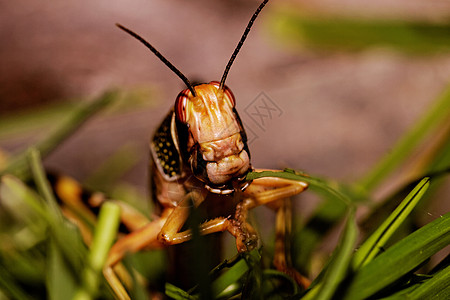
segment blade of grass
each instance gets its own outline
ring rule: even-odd
[[[425,136],[438,126],[441,122],[445,121],[447,122],[450,112],[450,88],[449,86],[421,119],[417,121],[412,129],[400,139],[400,140],[378,164],[365,176],[360,180],[358,184],[368,191],[373,190],[378,183],[382,180],[404,160]]]
[[[9,201],[16,201],[24,204],[26,209],[28,209],[32,212],[34,217],[30,220],[26,220],[29,228],[33,228],[35,220],[41,223],[41,227],[49,228],[51,236],[55,239],[55,241],[62,250],[66,259],[70,262],[72,268],[77,270],[84,259],[84,255],[85,248],[81,240],[79,233],[75,227],[59,217],[55,216],[53,209],[50,209],[48,203],[41,198],[17,178],[11,175],[6,175],[1,177],[0,190],[0,197],[5,198]]]
[[[30,300],[34,298],[30,296],[24,291],[22,289],[15,281],[10,275],[7,270],[3,270],[3,268],[0,264],[0,286],[3,292],[4,290],[7,294],[7,295],[12,297],[12,299]]]
[[[15,247],[14,250],[10,249],[0,253],[0,265],[3,265],[3,269],[15,279],[19,281],[25,281],[37,286],[43,282],[42,274],[43,274],[46,267],[45,256],[38,247],[32,247],[26,249]],[[8,241],[12,244],[15,241]]]
[[[414,232],[379,255],[369,263],[360,269],[354,276],[352,281],[349,285],[345,295],[342,299],[347,300],[365,299],[375,294],[415,269],[431,256],[443,248],[450,244],[450,212]]]
[[[96,113],[110,104],[117,96],[117,92],[107,92],[100,97],[75,111],[70,115],[65,123],[61,125],[45,139],[35,145],[35,147],[41,154],[44,157],[52,151],[63,141],[68,137],[87,120]],[[27,161],[27,152],[26,150],[14,156],[10,164],[0,174],[0,175],[10,173],[22,179],[26,179],[29,175]]]
[[[26,111],[22,111],[12,114],[4,114],[0,115],[0,141],[9,139],[27,132],[35,132],[52,126],[58,120],[60,116],[64,116],[71,113],[76,106],[76,101],[63,101],[65,102],[52,103],[45,106],[34,107]]]
[[[126,144],[121,147],[113,154],[110,156],[85,180],[84,180],[83,184],[93,190],[97,190],[102,191],[108,190],[123,174],[131,169],[138,161],[138,157],[137,152],[136,145],[130,144]]]
[[[39,152],[34,148],[30,148],[28,157],[32,174],[38,190],[44,199],[46,204],[44,207],[49,218],[49,223],[55,242],[60,246],[54,252],[57,256],[59,252],[67,257],[74,267],[78,265],[80,259],[82,259],[82,255],[80,241],[76,239],[70,239],[68,234],[72,233],[76,230],[71,224],[65,223],[63,217],[46,176],[40,157]],[[80,249],[77,251],[74,249]]]
[[[445,176],[450,174],[450,122],[445,123],[445,120],[433,133],[431,141],[427,140],[427,144],[420,151],[420,155],[408,164],[408,183],[377,204],[371,212],[360,224],[364,231],[369,233],[374,231],[391,213],[422,178],[426,177],[430,177],[431,181],[431,185],[426,194],[422,199],[420,206],[425,207],[433,200],[437,190],[445,183]],[[412,181],[413,175],[416,179]]]
[[[273,285],[267,282],[263,282],[263,273],[262,266],[260,262],[261,258],[259,251],[256,249],[248,253],[244,253],[243,256],[246,262],[249,269],[245,276],[246,277],[242,279],[243,285],[240,295],[241,299],[262,299],[267,296],[263,292],[269,293],[268,287]],[[227,288],[226,292],[232,291],[233,284]]]
[[[269,20],[270,28],[277,37],[281,36],[291,43],[299,44],[303,47],[307,46],[325,50],[354,51],[362,50],[374,47],[380,47],[392,49],[410,54],[428,54],[445,52],[450,50],[449,24],[444,22],[440,23],[434,23],[422,21],[410,20],[368,19],[321,15],[316,17],[311,13],[307,15],[301,13],[294,7],[287,6],[275,11]]]
[[[223,292],[229,287],[234,285],[249,269],[250,267],[246,259],[241,259],[235,263],[232,267],[216,279],[212,284],[212,290],[215,297],[220,297]],[[247,254],[252,258],[251,261],[259,261],[261,258],[259,254],[258,250],[254,250]]]
[[[433,299],[450,299],[450,266],[446,266],[448,267],[440,271],[435,274],[430,278],[422,282],[417,283],[388,297],[383,298],[383,300],[399,300],[406,299],[410,300]]]
[[[1,177],[0,190],[0,198],[4,201],[3,199],[7,199],[8,202],[24,203],[24,209],[30,209],[30,212],[34,213],[38,218],[47,222],[48,223],[50,222],[50,218],[45,209],[43,205],[44,201],[35,193],[30,189],[19,179],[11,175],[5,175]]]
[[[96,227],[92,244],[88,256],[88,262],[82,274],[83,282],[83,288],[77,291],[74,300],[94,299],[96,297],[102,269],[106,261],[110,249],[117,234],[120,221],[120,207],[112,202],[107,202],[102,205],[99,215],[98,222]]]
[[[422,282],[417,289],[407,295],[408,299],[414,300],[415,299],[419,300],[422,299],[450,299],[450,266],[447,266],[446,268],[440,271],[433,275],[434,276],[423,283]]]
[[[37,189],[42,197],[46,200],[48,206],[51,210],[54,216],[60,220],[62,220],[62,214],[46,176],[38,150],[33,147],[29,149],[28,156],[30,167]]]
[[[218,274],[222,271],[227,268],[231,268],[233,266],[243,258],[240,254],[236,254],[235,256],[230,259],[226,259],[219,264],[210,271],[208,275],[212,278],[216,278]],[[199,286],[198,287],[198,284],[192,288],[187,292],[190,294],[197,294]]]
[[[46,284],[48,299],[52,300],[65,299],[72,299],[77,286],[77,279],[72,269],[65,259],[61,249],[52,238],[49,242],[46,259],[47,265],[45,273],[46,275]]]
[[[166,283],[165,286],[165,292],[167,296],[175,300],[197,300],[198,298],[199,297],[192,296],[185,291],[169,283]]]
[[[399,227],[405,220],[416,206],[430,185],[429,178],[424,178],[410,193],[394,211],[378,228],[361,246],[356,253],[353,259],[352,265],[354,270],[357,270],[373,260],[374,257],[380,253],[386,244],[386,243]]]
[[[351,209],[342,235],[340,241],[329,262],[326,268],[321,275],[318,276],[317,281],[312,283],[312,288],[302,299],[308,300],[313,299],[319,299],[321,300],[332,299],[335,292],[339,285],[344,279],[347,273],[354,249],[357,237],[357,228],[354,215],[355,213],[354,209]]]
[[[418,173],[435,173],[450,168],[450,152],[449,154],[450,146],[450,119],[446,122],[442,122],[441,126],[434,132],[432,141],[427,143],[426,148],[422,153],[418,163],[415,164],[417,165],[413,170],[413,172]]]
[[[47,286],[50,299],[56,299],[67,298],[68,293],[72,293],[73,289],[73,283],[80,279],[78,274],[82,274],[86,285],[89,292],[85,294],[92,298],[97,291],[97,287],[99,280],[99,273],[103,265],[105,258],[112,243],[111,231],[116,232],[118,227],[119,209],[116,205],[110,203],[104,205],[107,211],[109,206],[116,206],[112,214],[111,211],[102,214],[103,209],[101,209],[99,218],[104,222],[98,226],[99,233],[94,240],[91,253],[88,259],[89,266],[81,273],[81,264],[86,261],[85,249],[78,232],[74,227],[63,220],[60,215],[60,211],[55,212],[50,207],[49,202],[43,200],[18,179],[10,175],[4,175],[2,179],[0,187],[0,194],[3,200],[6,197],[10,201],[23,202],[39,219],[50,231],[46,230],[51,240],[49,245],[50,249],[48,257],[49,261],[48,268]],[[34,221],[30,220],[29,226],[34,226]],[[38,160],[33,163],[39,164]],[[38,159],[37,156],[32,159]]]

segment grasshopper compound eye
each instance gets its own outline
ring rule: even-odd
[[[190,97],[193,97],[191,92],[189,89],[185,89],[179,93],[176,99],[174,109],[175,107],[175,113],[178,120],[182,123],[186,123],[186,113],[187,101],[188,103]]]

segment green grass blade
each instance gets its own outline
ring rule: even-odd
[[[50,128],[56,123],[57,123],[61,116],[69,115],[76,107],[76,101],[62,101],[64,102],[51,103],[47,105],[42,105],[21,111],[14,112],[14,114],[0,114],[0,142],[5,141],[11,138],[32,132],[36,132]]]
[[[91,267],[94,271],[101,271],[106,260],[109,251],[116,237],[119,226],[120,220],[120,208],[118,205],[111,202],[107,202],[102,205],[99,215],[98,222],[94,234],[93,240],[89,254],[89,263]]]
[[[134,166],[136,165],[139,160],[138,152],[135,144],[126,144],[122,146],[110,156],[95,170],[90,174],[88,178],[83,181],[83,185],[93,190],[104,191],[108,191],[117,183],[118,179],[122,176]]]
[[[48,295],[48,299],[52,300],[65,299],[72,299],[75,293],[77,287],[77,283],[72,269],[65,259],[63,254],[55,241],[50,240],[48,247],[47,259],[46,276],[46,286]]]
[[[450,51],[450,27],[449,22],[435,23],[411,20],[367,19],[336,16],[318,16],[302,14],[297,8],[287,6],[274,12],[269,21],[270,28],[277,37],[281,36],[291,44],[327,50],[342,51],[356,51],[376,47],[387,48],[411,54],[430,54]]]
[[[3,202],[16,202],[22,204],[23,210],[16,215],[20,218],[22,212],[25,217],[22,221],[32,230],[38,225],[37,231],[32,231],[37,235],[41,235],[44,239],[42,228],[49,228],[51,237],[54,238],[65,257],[71,265],[72,268],[76,270],[80,267],[81,263],[84,259],[85,253],[85,249],[82,243],[78,232],[71,223],[70,225],[64,220],[55,215],[54,210],[50,208],[47,202],[40,197],[17,178],[11,175],[6,175],[1,177],[0,188],[0,196]]]
[[[67,121],[59,127],[45,139],[35,145],[35,147],[41,154],[44,157],[54,150],[57,146],[74,132],[86,121],[97,112],[106,107],[117,97],[117,92],[107,92],[97,99],[90,103],[78,109],[69,115]],[[12,174],[22,179],[26,179],[29,175],[27,161],[28,151],[24,151],[14,157],[9,165],[0,174]]]
[[[343,299],[348,300],[364,299],[375,294],[409,273],[420,265],[431,256],[443,248],[450,244],[450,212],[414,232],[379,255],[373,260],[355,273],[353,280],[350,284]]]
[[[418,288],[407,295],[409,299],[413,300],[428,299],[450,299],[450,266],[447,266],[446,268],[440,271],[433,275],[433,277],[420,284]]]
[[[419,282],[409,286],[401,290],[390,296],[382,298],[385,300],[410,300],[433,299],[450,299],[450,265],[445,268],[439,271],[432,275],[428,275],[429,277]]]
[[[3,269],[2,265],[0,263],[0,287],[1,291],[6,293],[6,295],[10,296],[14,299],[27,300],[32,300],[33,298],[34,297],[30,296],[16,283],[14,278],[10,275],[8,271]]]
[[[165,291],[166,295],[172,299],[179,300],[197,300],[198,298],[194,296],[192,296],[188,293],[180,288],[177,287],[169,283],[166,283],[165,286]]]
[[[354,257],[352,265],[354,270],[358,269],[372,261],[374,257],[380,253],[386,244],[386,243],[405,220],[416,206],[430,185],[429,178],[424,178],[411,192],[394,211],[360,247]]]
[[[249,270],[251,266],[249,266],[247,259],[241,259],[220,276],[212,283],[212,289],[214,296],[219,297],[227,288],[231,287],[243,277]],[[258,250],[254,250],[247,254],[251,257],[250,261],[259,261],[261,257],[260,256]]]
[[[358,233],[354,215],[355,213],[353,209],[352,209],[349,214],[344,230],[339,243],[328,264],[323,274],[318,277],[318,282],[313,282],[313,286],[303,299],[308,300],[317,299],[321,300],[332,299],[335,292],[339,285],[344,279],[347,274],[353,253]]]
[[[101,276],[101,272],[107,258],[110,249],[116,237],[120,221],[120,207],[116,204],[108,202],[103,204],[100,211],[97,226],[96,226],[93,240],[88,257],[88,263],[83,272],[83,289],[79,290],[74,298],[75,300],[90,299],[94,299],[96,295]]]
[[[368,191],[372,190],[375,186],[400,164],[424,138],[428,134],[442,122],[447,121],[450,114],[450,87],[448,87],[436,102],[421,119],[417,121],[412,129],[400,139],[400,140],[388,154],[364,177],[360,180],[359,185]]]
[[[40,194],[47,202],[48,207],[52,210],[53,215],[57,218],[61,220],[62,218],[62,214],[60,209],[55,198],[54,194],[48,181],[42,163],[41,159],[40,154],[36,148],[30,148],[28,155],[30,166],[31,172],[32,172],[35,183]]]
[[[21,207],[24,211],[11,211],[10,213],[16,215],[18,219],[22,218],[22,214],[26,217],[22,220],[26,222],[33,221],[38,217],[41,221],[45,221],[49,223],[51,218],[43,205],[44,201],[33,191],[26,186],[21,180],[11,175],[5,175],[0,178],[0,198],[3,204],[8,203],[14,204],[16,208]],[[20,207],[19,204],[23,204]]]

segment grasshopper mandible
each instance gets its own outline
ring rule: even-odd
[[[152,158],[151,169],[151,178],[153,189],[153,198],[162,209],[158,218],[150,222],[140,214],[123,204],[121,219],[131,232],[119,239],[111,249],[103,273],[116,295],[121,299],[130,299],[114,268],[127,253],[182,243],[191,239],[193,233],[189,230],[181,231],[189,215],[191,205],[199,206],[211,197],[217,198],[231,208],[232,214],[227,210],[198,226],[202,235],[227,231],[235,237],[238,252],[253,250],[258,244],[257,232],[247,221],[248,210],[260,205],[267,205],[277,212],[274,265],[280,270],[290,274],[302,285],[308,285],[307,280],[290,267],[285,247],[285,238],[289,233],[290,201],[286,198],[299,194],[307,188],[307,183],[275,178],[262,178],[249,182],[246,178],[247,173],[253,170],[245,131],[235,106],[235,96],[225,84],[228,73],[252,26],[258,15],[269,0],[265,0],[259,6],[251,18],[225,69],[221,80],[203,84],[192,85],[186,77],[151,45],[136,33],[119,24],[117,26],[141,42],[148,48],[186,84],[187,88],[179,93],[174,106],[162,122],[150,142],[150,150]]]

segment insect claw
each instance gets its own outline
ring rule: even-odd
[[[157,239],[161,244],[166,245],[170,245],[172,241],[172,240],[168,235],[161,232],[160,232],[157,237]]]
[[[236,239],[236,243],[237,249],[239,253],[248,252],[254,249],[258,246],[259,240],[256,234],[248,234],[248,233],[241,236],[240,236]]]
[[[250,251],[256,248],[258,245],[259,240],[257,236],[255,235],[251,235],[246,241],[246,245],[247,251]]]

